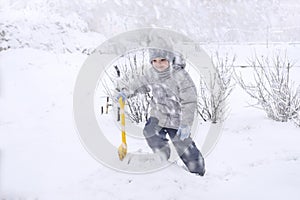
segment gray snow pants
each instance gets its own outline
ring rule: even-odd
[[[199,174],[203,176],[205,172],[205,166],[203,157],[201,153],[197,148],[193,140],[189,137],[183,140],[182,140],[176,135],[177,129],[166,128],[158,126],[158,118],[150,117],[145,126],[143,133],[146,139],[148,144],[153,151],[153,152],[157,152],[161,153],[165,156],[166,160],[170,158],[170,148],[166,136],[167,132],[173,143],[178,154],[190,172]]]

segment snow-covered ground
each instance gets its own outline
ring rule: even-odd
[[[88,54],[107,38],[122,32],[142,27],[165,27],[187,34],[197,41],[207,41],[211,43],[202,47],[212,56],[216,50],[222,55],[236,56],[236,66],[248,65],[247,58],[262,54],[271,56],[277,53],[286,54],[296,66],[292,70],[291,77],[299,86],[300,82],[299,29],[299,4],[296,0],[248,2],[233,1],[229,2],[188,0],[186,5],[180,1],[137,1],[134,5],[126,1],[87,0],[83,1],[39,0],[13,0],[0,2],[0,196],[0,200],[57,200],[76,199],[80,200],[109,199],[144,199],[149,200],[206,199],[221,199],[242,200],[265,199],[280,200],[285,199],[300,200],[300,129],[291,122],[283,123],[269,120],[263,111],[247,106],[250,99],[239,87],[235,88],[228,103],[231,109],[222,131],[222,135],[215,148],[206,158],[206,175],[202,177],[191,174],[175,164],[156,172],[139,175],[119,172],[97,162],[82,145],[78,135],[73,117],[73,94],[75,82],[80,69]],[[101,115],[96,116],[105,126],[107,138],[115,145],[119,145],[121,141],[118,124],[110,120],[111,115]],[[128,137],[128,151],[149,150],[144,141]],[[199,148],[203,143],[204,134],[209,125],[204,123],[196,138]],[[242,68],[243,75],[248,75],[251,68]],[[262,45],[257,42],[269,42]],[[242,45],[231,45],[236,42]]]
[[[300,144],[300,129],[290,122],[286,123],[275,122],[267,119],[263,111],[247,106],[248,96],[238,87],[233,91],[230,101],[231,111],[224,125],[221,137],[214,150],[206,159],[207,174],[203,177],[196,176],[175,165],[156,172],[141,175],[122,173],[106,167],[94,160],[84,148],[77,134],[73,118],[72,103],[74,84],[81,65],[88,56],[78,53],[57,53],[29,48],[13,49],[0,52],[0,198],[12,200],[19,199],[78,199],[82,200],[103,199],[243,199],[267,199],[280,200],[285,199],[296,200],[300,199]],[[300,77],[300,68],[296,67],[292,73],[295,78]],[[197,137],[197,143],[201,144],[201,137]],[[137,144],[128,143],[133,146]]]

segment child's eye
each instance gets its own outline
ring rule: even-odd
[[[161,59],[162,62],[166,61],[166,59]]]

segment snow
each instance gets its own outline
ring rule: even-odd
[[[191,174],[183,169],[181,161],[156,172],[144,174],[123,173],[105,166],[95,160],[82,145],[77,132],[73,118],[73,91],[77,75],[89,51],[101,43],[109,33],[115,33],[123,31],[117,19],[116,11],[109,15],[112,5],[103,14],[111,17],[112,24],[102,27],[86,15],[84,17],[75,12],[78,7],[70,7],[70,12],[66,9],[70,4],[57,1],[47,1],[50,9],[39,9],[43,1],[1,1],[1,19],[0,28],[10,34],[3,37],[10,41],[1,41],[1,47],[11,46],[8,50],[0,51],[0,199],[10,200],[23,199],[29,200],[76,199],[84,200],[101,199],[143,199],[147,200],[184,199],[242,199],[246,200],[261,199],[281,200],[288,198],[292,200],[300,200],[300,144],[300,129],[291,122],[283,123],[269,120],[263,111],[247,106],[251,100],[238,86],[234,90],[229,101],[231,111],[224,124],[222,135],[215,148],[205,159],[207,174],[203,177]],[[229,52],[237,57],[236,66],[247,64],[246,58],[256,52],[264,55],[287,50],[287,54],[296,63],[292,71],[292,78],[296,84],[300,85],[299,45],[292,43],[270,43],[268,47],[258,43],[243,43],[239,45],[227,44],[210,44],[203,46],[210,54],[219,49],[222,56]],[[101,120],[103,128],[109,141],[116,146],[122,143],[118,123],[113,121],[114,115],[101,115],[96,117]],[[142,138],[128,137],[129,152],[151,152]],[[169,13],[163,13],[159,4],[154,6],[150,15],[142,18],[150,23],[158,22]],[[202,130],[195,138],[197,145],[201,148],[209,124],[201,123]],[[192,24],[181,25],[176,28],[185,30],[189,33],[193,32]],[[133,6],[128,1],[125,5],[132,6],[132,10],[138,10],[145,5],[141,1]],[[224,34],[212,29],[208,30],[203,29],[204,38],[216,31],[213,35]],[[246,4],[241,4],[242,10],[227,10],[234,16],[243,11]],[[62,6],[65,13],[56,14],[55,8]],[[279,16],[271,19],[278,23],[285,20]],[[296,13],[297,7],[293,8],[287,3],[283,5]],[[201,5],[193,6],[194,1],[190,0],[188,7],[200,8]],[[174,9],[182,4],[165,3]],[[249,68],[240,69],[244,74],[248,74]],[[216,4],[205,1],[207,8]],[[142,15],[147,11],[146,7],[137,14]],[[129,21],[136,12],[131,15],[123,18]],[[99,12],[104,7],[99,7],[91,12]],[[211,10],[203,9],[206,13],[214,14]],[[123,5],[122,1],[113,1],[118,5]],[[81,4],[83,10],[89,6]],[[91,32],[92,27],[99,32]],[[110,1],[102,1],[103,5]],[[208,14],[202,18],[210,18]],[[130,28],[135,27],[128,22]],[[44,21],[50,22],[43,26]],[[194,20],[188,15],[187,19]],[[258,6],[251,3],[251,7]],[[165,26],[172,26],[172,22]]]
[[[300,195],[298,188],[300,183],[300,175],[299,168],[300,164],[299,129],[291,123],[280,123],[269,120],[262,111],[247,106],[247,96],[237,87],[231,97],[231,112],[225,124],[222,136],[215,149],[206,159],[207,173],[203,178],[190,174],[174,164],[167,168],[153,173],[138,175],[122,173],[106,167],[95,161],[85,150],[81,144],[75,129],[72,117],[72,91],[78,71],[86,56],[81,54],[60,54],[27,48],[4,51],[0,53],[1,65],[0,131],[1,163],[1,198],[8,199],[75,199],[93,199],[97,198],[110,199],[196,199],[200,198],[209,199],[242,199],[264,198],[281,199],[287,195],[291,199],[299,199]],[[134,139],[128,139],[129,148],[145,148],[145,143]],[[111,127],[111,132],[119,129]],[[197,144],[203,142],[197,139]]]

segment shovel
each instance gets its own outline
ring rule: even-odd
[[[127,145],[126,141],[125,124],[125,111],[124,113],[125,102],[122,97],[119,98],[120,110],[121,123],[122,137],[122,144],[119,146],[118,151],[119,159],[122,160],[124,159],[127,153]]]

